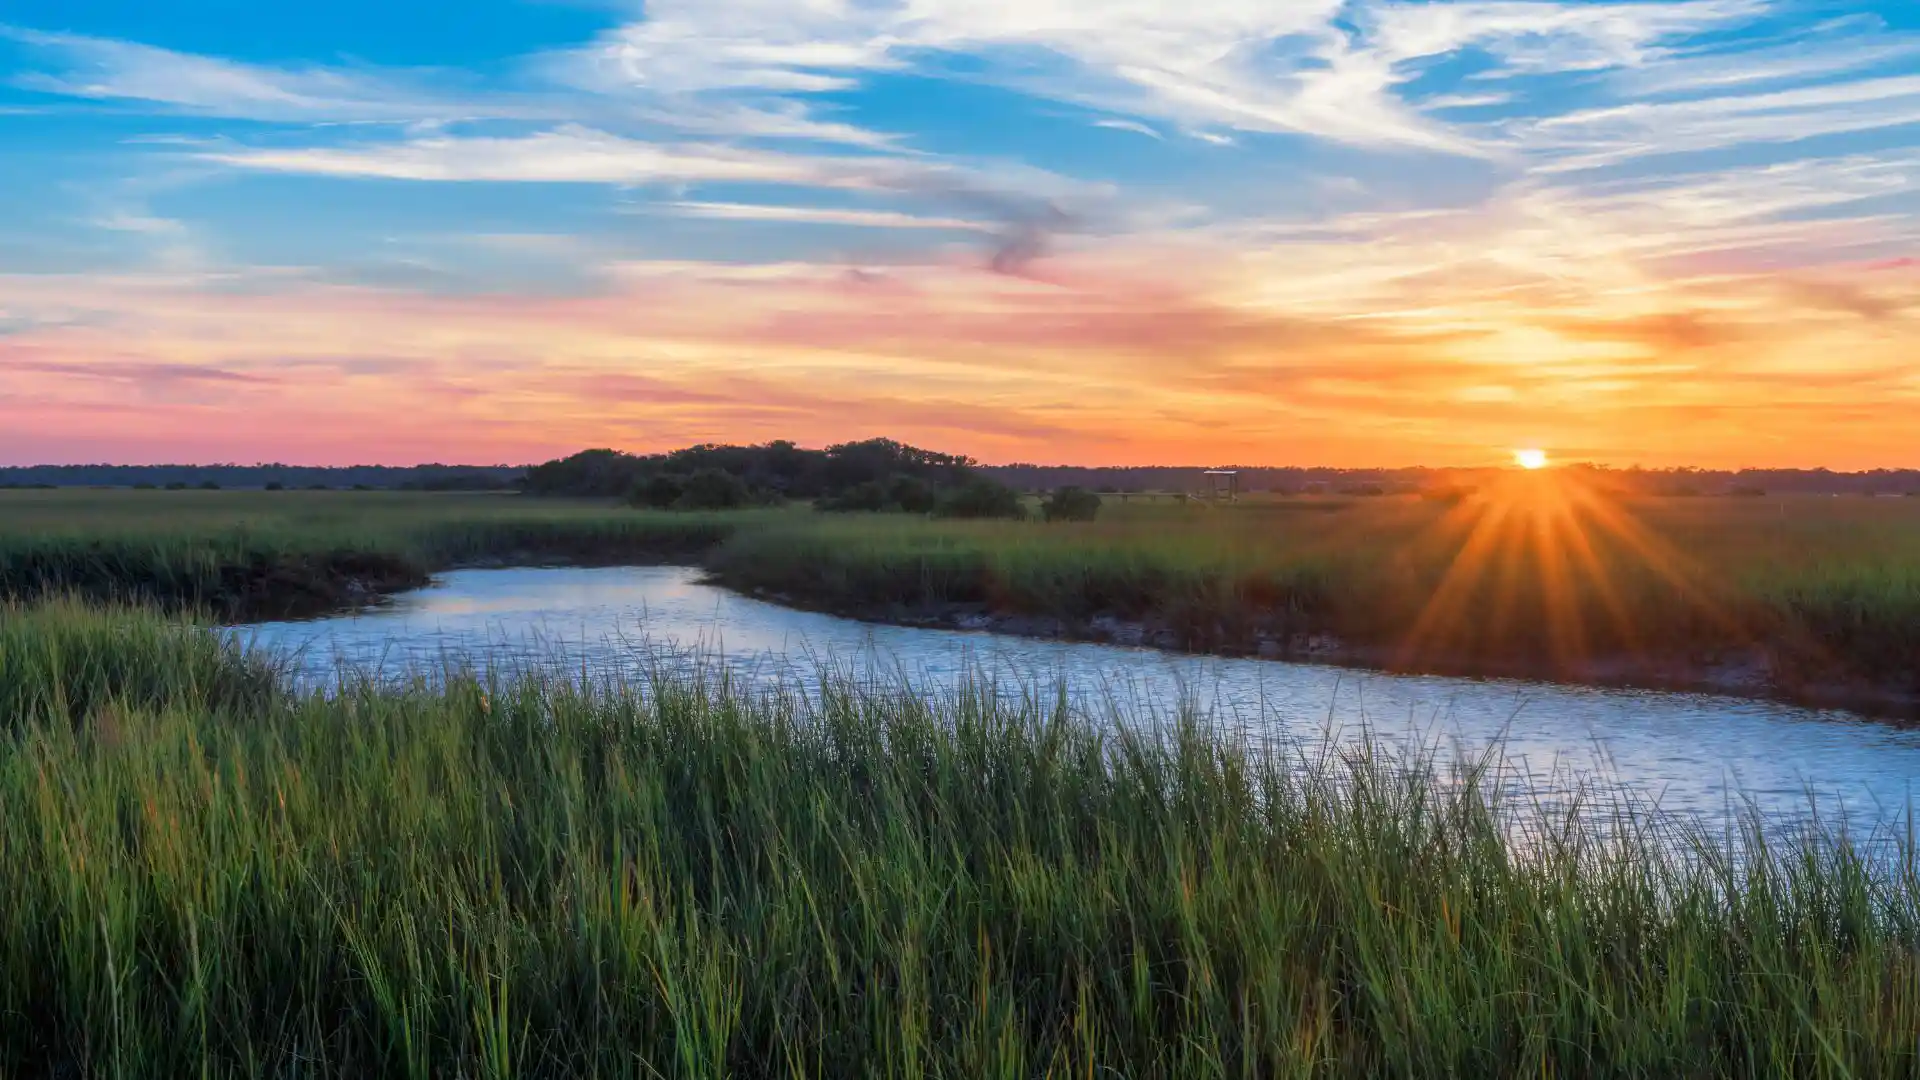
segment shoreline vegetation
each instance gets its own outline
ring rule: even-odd
[[[1829,515],[1827,507],[1771,504],[1733,519],[1655,506],[1626,539],[1596,531],[1581,541],[1584,570],[1552,566],[1533,525],[1476,538],[1476,522],[1497,512],[1420,504],[1329,501],[1193,510],[1168,507],[1089,526],[803,520],[738,531],[701,563],[716,583],[774,602],[872,621],[1425,673],[1704,691],[1899,713],[1920,705],[1920,513]]]
[[[665,671],[628,683],[461,675],[399,688],[345,680],[325,693],[296,692],[265,662],[162,614],[63,600],[0,609],[0,1042],[0,1076],[1037,1076],[1218,1077],[1687,1075],[1847,1077],[1911,1075],[1920,1063],[1920,863],[1907,836],[1846,837],[1837,824],[1699,832],[1627,802],[1530,802],[1506,792],[1496,757],[1445,767],[1428,755],[1265,749],[1181,712],[1150,728],[1090,724],[1041,691],[1016,701],[959,686],[914,691],[829,682],[813,697],[746,692],[715,673]]]
[[[69,595],[93,601],[154,604],[234,622],[315,615],[374,601],[456,567],[560,563],[682,563],[702,566],[714,582],[757,597],[860,619],[1423,672],[1703,690],[1896,712],[1920,705],[1920,500],[1773,496],[1718,499],[1651,498],[1599,487],[1583,474],[1502,474],[1481,488],[1445,488],[1414,495],[1261,495],[1223,504],[1183,497],[1059,489],[1040,502],[989,480],[967,459],[878,440],[815,451],[780,442],[759,447],[699,447],[645,458],[594,450],[528,470],[521,494],[336,492],[0,491],[0,598]]]

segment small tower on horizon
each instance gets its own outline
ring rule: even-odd
[[[1239,490],[1239,471],[1232,469],[1210,469],[1205,471],[1207,482],[1206,496],[1210,502],[1224,501],[1231,502],[1237,501]]]

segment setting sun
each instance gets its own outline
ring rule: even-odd
[[[1545,450],[1535,449],[1519,449],[1514,452],[1515,463],[1522,468],[1528,470],[1537,470],[1545,468],[1549,465],[1549,458]]]

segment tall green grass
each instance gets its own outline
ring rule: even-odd
[[[207,610],[229,618],[318,612],[373,595],[421,585],[434,570],[469,562],[634,561],[698,557],[745,521],[718,516],[634,512],[601,504],[493,496],[378,493],[79,492],[58,491],[0,494],[0,598],[68,594],[97,600]]]
[[[810,700],[756,696],[712,680],[665,675],[639,686],[469,679],[399,691],[347,684],[328,696],[223,694],[217,677],[178,678],[180,640],[137,620],[112,661],[58,609],[1,644],[52,658],[0,667],[0,702],[48,702],[80,670],[111,671],[113,709],[25,709],[0,740],[0,1075],[546,1076],[1894,1076],[1920,1068],[1920,907],[1911,851],[1872,860],[1830,837],[1673,846],[1626,807],[1599,833],[1499,799],[1474,776],[1358,758],[1281,757],[1226,738],[1193,719],[1150,730],[1090,726],[1047,698],[879,693],[841,684]],[[249,679],[243,658],[209,648],[192,663],[227,663]]]
[[[101,610],[70,599],[29,606],[0,601],[0,732],[40,725],[78,724],[95,727],[113,724],[117,715],[177,707],[220,710],[265,708],[279,691],[276,665],[189,625],[143,610]]]
[[[1640,500],[1609,509],[1620,531],[1591,523],[1544,539],[1530,522],[1487,530],[1494,539],[1476,556],[1475,533],[1496,511],[1389,499],[1256,504],[1232,508],[1115,507],[1093,524],[971,523],[789,516],[734,535],[707,560],[720,581],[835,610],[876,615],[953,605],[1060,618],[1072,626],[1104,615],[1147,621],[1189,649],[1253,648],[1261,641],[1330,632],[1351,645],[1401,651],[1410,662],[1559,664],[1577,672],[1588,660],[1635,656],[1686,664],[1764,651],[1783,675],[1866,679],[1920,691],[1920,509],[1906,500]]]

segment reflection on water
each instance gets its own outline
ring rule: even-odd
[[[756,683],[806,686],[824,667],[858,676],[951,688],[974,674],[1020,689],[1063,687],[1088,712],[1164,717],[1184,701],[1261,738],[1306,744],[1357,742],[1365,732],[1400,745],[1439,746],[1477,757],[1494,743],[1535,792],[1571,791],[1572,778],[1620,785],[1665,809],[1718,817],[1748,805],[1764,814],[1801,816],[1814,798],[1823,819],[1843,815],[1858,826],[1891,823],[1905,815],[1920,762],[1920,732],[1839,712],[1707,695],[1572,687],[1516,681],[1390,675],[1273,661],[1185,656],[1103,645],[1039,641],[988,634],[871,625],[751,600],[699,582],[696,569],[658,568],[462,570],[373,611],[306,622],[258,624],[234,631],[257,645],[289,656],[300,677],[329,682],[341,665],[388,676],[441,668],[449,660],[512,670],[534,664],[609,676],[699,657]]]

